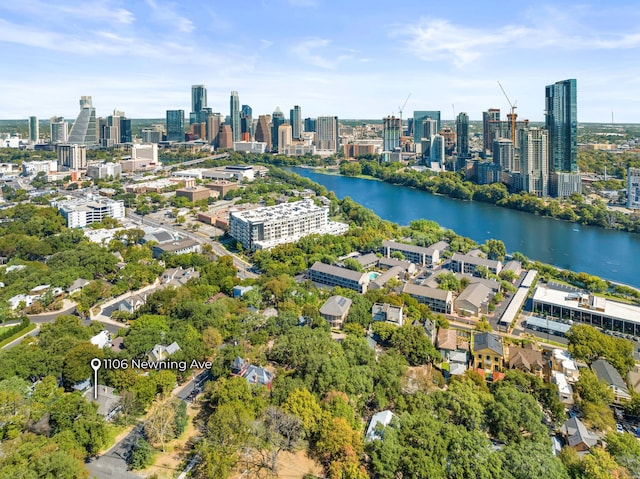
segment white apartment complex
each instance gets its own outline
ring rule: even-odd
[[[312,234],[342,234],[348,230],[348,225],[329,221],[329,208],[316,206],[313,200],[303,200],[296,202],[244,211],[230,212],[229,231],[230,235],[242,244],[244,248],[253,250],[260,249],[269,249],[279,244],[295,242],[305,236]]]
[[[99,222],[108,217],[122,220],[125,216],[125,209],[123,200],[114,200],[107,198],[89,195],[85,198],[77,198],[65,200],[58,200],[51,202],[51,205],[58,208],[60,212],[67,222],[67,227],[72,228],[84,227],[92,223]]]

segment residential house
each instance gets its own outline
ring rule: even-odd
[[[97,399],[94,398],[94,390],[92,387],[85,390],[83,394],[84,398],[90,402],[96,402],[98,406],[97,414],[102,415],[107,422],[114,418],[116,414],[122,410],[121,397],[115,393],[115,389],[114,388],[102,385],[98,385],[98,390]]]
[[[436,339],[437,327],[435,323],[429,319],[425,319],[423,324],[422,325],[426,335],[430,338],[431,343],[435,345],[436,343]]]
[[[570,407],[574,404],[573,390],[572,386],[568,382],[566,376],[562,372],[553,370],[551,373],[551,379],[552,383],[556,384],[558,388],[558,395],[560,400],[565,406]]]
[[[488,305],[493,294],[490,288],[481,283],[474,283],[467,286],[454,302],[454,307],[457,313],[464,316],[472,316],[477,317],[488,312]]]
[[[164,285],[168,286],[179,287],[185,285],[190,279],[194,279],[199,278],[200,274],[193,268],[189,268],[185,269],[181,266],[177,268],[170,268],[165,270],[162,275],[161,280]]]
[[[378,440],[383,439],[384,432],[384,428],[388,426],[396,416],[389,410],[385,410],[377,413],[373,415],[370,421],[364,438],[368,441]]]
[[[181,349],[177,342],[174,342],[167,346],[159,344],[156,344],[152,350],[149,354],[149,361],[163,361],[167,359],[171,355],[181,350]]]
[[[474,366],[477,368],[493,372],[497,372],[504,369],[504,361],[505,357],[503,344],[501,337],[492,333],[484,332],[482,333],[477,333],[473,336]]]
[[[270,391],[274,375],[263,367],[252,365],[247,361],[239,357],[237,357],[233,362],[231,368],[231,375],[244,378],[251,385],[261,385],[267,387]]]
[[[159,244],[153,246],[153,257],[158,258],[164,254],[177,254],[198,253],[202,253],[202,245],[196,241],[191,239],[180,239]]]
[[[118,308],[120,311],[124,311],[130,314],[136,311],[146,303],[147,297],[147,293],[141,293],[132,295],[120,301]]]
[[[80,291],[91,282],[87,280],[82,278],[78,278],[71,284],[67,290],[67,293],[70,295]]]
[[[403,306],[398,306],[392,305],[388,303],[374,303],[372,307],[372,317],[373,321],[383,321],[391,323],[399,326],[403,326]]]
[[[440,328],[437,334],[436,347],[440,352],[441,356],[444,361],[448,361],[450,355],[458,350],[457,343],[457,332],[452,329],[448,329]]]
[[[561,349],[553,349],[551,359],[552,370],[562,372],[569,383],[573,383],[579,379],[579,370],[577,364],[572,358],[568,351]]]
[[[619,372],[607,361],[603,359],[598,359],[591,364],[591,368],[599,379],[607,384],[608,387],[613,391],[615,400],[618,401],[631,399],[631,395],[628,388],[622,378]]]
[[[405,283],[402,292],[408,294],[418,300],[418,302],[425,304],[434,312],[446,314],[451,314],[453,303],[452,291],[446,291],[435,288],[430,288],[423,286],[410,283]]]
[[[598,436],[588,430],[584,424],[576,416],[566,421],[561,427],[561,431],[568,446],[579,452],[587,451],[592,447],[598,444],[600,440]]]
[[[329,297],[327,300],[322,306],[319,311],[321,316],[329,323],[332,328],[341,328],[342,325],[347,315],[352,304],[352,299],[337,295]]]
[[[243,296],[248,292],[254,289],[254,287],[252,286],[247,286],[235,285],[232,290],[233,298],[239,298]]]
[[[413,275],[417,269],[415,264],[409,261],[398,260],[398,259],[387,257],[383,257],[378,259],[378,267],[382,269],[389,269],[397,266],[401,267],[406,275]]]
[[[111,340],[110,333],[106,330],[102,330],[101,332],[94,336],[90,339],[90,343],[96,346],[101,349],[109,345]]]
[[[543,369],[545,364],[542,353],[532,342],[522,347],[517,347],[513,346],[509,347],[509,369],[517,369],[534,374],[542,378],[543,376]]]

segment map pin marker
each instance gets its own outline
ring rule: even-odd
[[[101,365],[101,360],[98,358],[93,358],[90,363],[92,368],[94,371],[94,399],[97,399],[98,393],[98,370],[100,369]]]

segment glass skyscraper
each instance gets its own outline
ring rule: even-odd
[[[295,105],[290,111],[290,122],[292,129],[292,137],[295,139],[301,139],[302,135],[303,127],[303,122],[301,112],[301,108],[299,105]]]
[[[413,120],[413,129],[414,141],[415,145],[421,145],[422,138],[424,138],[424,132],[423,123],[427,118],[431,118],[437,122],[436,129],[436,133],[440,131],[440,127],[441,117],[440,111],[414,111]]]
[[[230,114],[232,134],[232,138],[234,142],[241,140],[241,133],[240,110],[239,97],[237,91],[232,91],[230,97]]]
[[[167,141],[176,141],[181,142],[185,140],[184,110],[167,110],[166,115]]]
[[[577,159],[577,94],[576,79],[568,79],[545,87],[545,126],[549,136],[549,171],[578,172]]]
[[[92,104],[92,100],[91,96],[82,96],[80,100],[80,106],[81,110],[72,127],[68,137],[68,143],[72,144],[87,145],[93,145],[98,144],[96,112]]]

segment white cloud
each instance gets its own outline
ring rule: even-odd
[[[404,38],[409,51],[421,59],[427,61],[449,61],[457,67],[462,67],[486,56],[518,50],[533,50],[551,47],[568,51],[602,49],[606,50],[634,48],[640,46],[640,33],[607,33],[595,34],[585,33],[585,29],[574,22],[569,28],[560,15],[560,19],[544,21],[538,17],[529,25],[512,24],[492,29],[483,29],[455,24],[445,19],[421,19],[417,24],[406,27],[394,26],[390,36]],[[547,11],[546,19],[553,19],[554,15]]]
[[[113,2],[109,0],[87,1],[74,5],[70,5],[67,3],[44,2],[40,0],[22,0],[19,2],[8,2],[0,7],[0,9],[21,14],[26,14],[32,18],[38,18],[40,22],[44,21],[48,23],[52,23],[61,22],[70,18],[88,21],[102,21],[124,25],[129,25],[134,23],[135,19],[135,15],[129,10],[120,6],[118,2]]]
[[[152,9],[152,18],[156,21],[163,24],[169,25],[176,28],[183,33],[191,33],[195,28],[194,23],[186,17],[179,14],[178,11],[179,5],[172,2],[159,3],[154,0],[146,0],[147,5]]]
[[[317,67],[328,69],[332,69],[336,67],[336,62],[326,58],[316,53],[315,50],[322,49],[330,45],[330,40],[317,38],[303,41],[291,48],[291,52],[297,57],[303,61]]]

